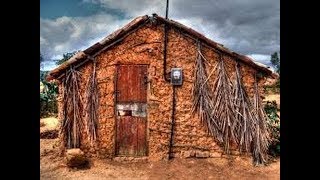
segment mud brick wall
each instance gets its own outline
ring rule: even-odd
[[[99,112],[98,141],[93,145],[88,142],[87,133],[83,131],[83,135],[81,149],[89,156],[95,156],[107,158],[114,158],[115,150],[115,123],[116,121],[114,113],[115,103],[115,91],[114,86],[116,70],[115,63],[128,64],[148,64],[148,78],[149,82],[148,86],[147,103],[147,144],[149,160],[159,160],[168,158],[171,123],[172,86],[163,79],[163,25],[155,25],[149,24],[142,27],[128,36],[117,45],[103,52],[97,56],[97,77],[100,100]],[[192,98],[192,86],[194,79],[194,70],[197,53],[195,41],[185,36],[175,29],[169,29],[169,35],[167,61],[167,68],[168,72],[173,67],[179,67],[183,69],[183,86],[176,88],[176,113],[175,117],[176,121],[174,132],[174,144],[173,151],[175,157],[220,157],[222,154],[222,149],[211,136],[207,134],[206,129],[201,123],[196,115],[191,114]],[[244,64],[240,63],[244,84],[249,96],[253,97],[254,77],[255,70]],[[211,65],[207,68],[209,73],[217,62],[218,58],[218,54],[214,51],[206,46],[202,46],[202,52]],[[78,69],[82,72],[81,94],[84,96],[87,81],[92,69],[92,62],[90,62]],[[230,79],[234,80],[235,76],[235,60],[225,54],[223,56]],[[59,101],[59,118],[62,119],[61,111],[62,101]],[[215,77],[215,73],[208,82],[212,83]],[[261,86],[266,80],[262,79],[258,82]]]

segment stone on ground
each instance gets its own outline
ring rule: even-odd
[[[83,151],[82,151],[78,148],[74,148],[76,149],[68,149],[66,153],[67,165],[68,167],[75,168],[83,168],[88,166],[89,164],[89,162],[85,155]]]

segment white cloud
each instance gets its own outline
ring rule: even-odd
[[[45,61],[42,63],[42,67],[41,70],[45,71],[49,71],[55,68],[56,67],[58,66],[55,64],[57,62],[53,61]]]
[[[271,59],[271,55],[259,54],[249,54],[251,55],[246,55],[250,57],[255,61],[253,62],[258,62],[257,64],[261,63],[262,64],[266,67],[268,67],[271,71],[275,71],[275,70],[272,65],[270,59]]]
[[[56,55],[52,57],[52,60],[58,60],[63,58],[63,55],[59,54],[60,55]]]
[[[44,19],[40,18],[40,37],[41,51],[45,57],[45,59],[51,59],[55,56],[70,52],[77,50],[82,50],[88,47],[94,43],[100,40],[115,30],[121,27],[130,21],[130,19],[126,19],[120,20],[116,17],[108,14],[97,14],[97,15],[85,17],[61,17],[53,20],[49,19]]]
[[[264,64],[268,66],[272,65],[271,64],[270,60],[271,56],[270,55],[258,54],[249,54],[251,55],[246,55],[248,56],[252,58],[252,59],[256,61]]]

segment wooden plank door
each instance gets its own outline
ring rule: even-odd
[[[117,115],[116,122],[116,155],[121,156],[147,156],[146,133],[146,125],[147,119],[146,115],[147,99],[147,65],[118,65],[117,69],[116,94],[116,117]]]

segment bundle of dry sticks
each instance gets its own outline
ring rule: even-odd
[[[201,122],[206,126],[209,133],[220,142],[224,144],[224,150],[228,155],[230,152],[230,144],[237,144],[240,152],[250,152],[252,153],[255,164],[265,164],[267,160],[266,158],[269,142],[269,134],[266,123],[267,123],[267,117],[263,108],[260,97],[257,82],[257,78],[255,78],[255,94],[252,102],[247,94],[243,85],[240,64],[236,63],[236,76],[234,82],[231,81],[225,67],[225,63],[223,59],[223,55],[219,53],[218,63],[214,66],[209,74],[207,72],[206,67],[211,65],[201,52],[201,44],[198,42],[198,54],[195,67],[195,79],[192,90],[193,96],[193,105],[192,112],[194,113],[198,112]],[[215,73],[216,77],[211,87],[208,82],[209,78]]]
[[[76,70],[71,67],[66,73],[65,78],[63,82],[63,115],[64,117],[62,121],[61,132],[64,142],[65,148],[79,148],[81,143],[80,142],[81,138],[80,136],[82,131],[86,129],[90,142],[93,143],[97,138],[98,115],[99,99],[97,86],[96,73],[96,63],[97,62],[93,61],[92,73],[89,77],[86,88],[85,95],[83,104],[79,86],[81,76],[80,72]],[[84,115],[84,119],[82,118]]]

